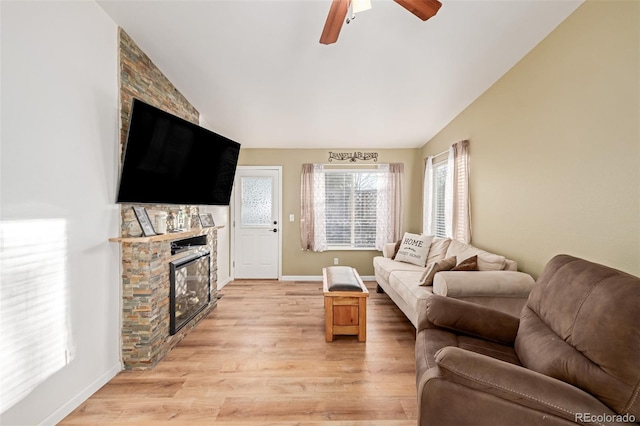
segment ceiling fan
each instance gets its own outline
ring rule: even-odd
[[[352,1],[353,0],[333,0],[323,29],[320,41],[321,44],[329,45],[336,42]],[[440,0],[395,0],[394,1],[419,18],[424,21],[434,16],[438,11],[441,6]]]

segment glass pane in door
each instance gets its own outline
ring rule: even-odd
[[[241,177],[241,226],[268,226],[272,225],[273,179],[270,177],[252,176],[254,177]]]

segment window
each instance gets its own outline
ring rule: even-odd
[[[464,243],[469,243],[471,239],[471,227],[469,185],[469,141],[461,141],[451,146],[449,150],[435,156],[425,158],[425,170],[423,188],[423,233],[433,235],[455,239]],[[446,160],[434,162],[434,158],[439,157],[448,153]]]
[[[396,241],[400,238],[402,229],[401,213],[402,199],[402,184],[404,169],[403,163],[379,164],[372,168],[363,169],[349,168],[325,168],[323,164],[302,164],[301,186],[300,241],[302,249],[319,252],[327,250],[381,250],[384,244]]]
[[[326,240],[328,248],[374,249],[376,240],[376,213],[378,172],[368,171],[325,170],[325,194]]]
[[[448,170],[448,166],[447,161],[442,161],[433,165],[433,176],[432,203],[433,201],[432,214],[433,234],[439,237],[447,237],[445,213],[445,192]]]

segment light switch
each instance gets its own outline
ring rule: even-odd
[[[289,220],[290,222],[294,222],[295,221],[295,217],[294,214],[290,214],[289,216]]]

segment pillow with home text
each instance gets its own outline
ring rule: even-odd
[[[401,241],[401,243],[394,260],[414,264],[420,266],[425,266],[426,261],[432,241],[434,237],[431,235],[424,235],[408,233],[405,233]]]

